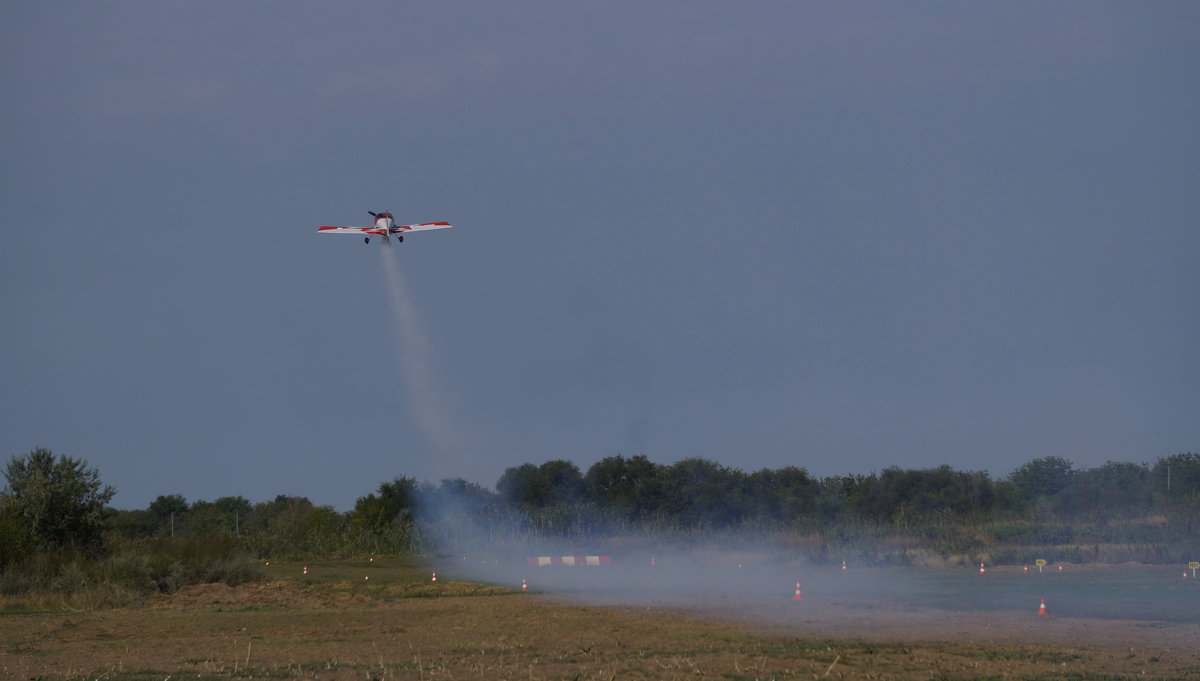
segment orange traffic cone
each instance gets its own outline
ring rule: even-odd
[[[845,560],[843,560],[841,564],[841,570],[843,571],[847,571],[847,564]]]
[[[1026,563],[1023,568],[1023,573],[1028,574],[1029,570],[1028,566]]]
[[[437,583],[438,580],[436,572],[433,572],[432,575],[432,580],[431,578],[432,583]]]
[[[1060,573],[1064,572],[1064,565],[1060,563],[1057,568],[1057,571]]]
[[[1036,614],[1039,616],[1045,616],[1049,615],[1048,611],[1046,607],[1046,603],[1044,597],[1040,601],[1040,605],[1038,610]]]
[[[979,574],[984,575],[986,574],[986,570],[985,566],[983,562],[981,562],[980,565],[979,570]]]
[[[527,582],[525,578],[522,578],[521,590],[522,592],[526,592],[528,591],[528,587]]]
[[[303,568],[302,573],[303,575],[307,575],[308,573],[308,569],[306,564]]]
[[[793,598],[794,601],[800,601],[804,600],[803,597],[800,582],[798,579],[796,582],[795,590]]]

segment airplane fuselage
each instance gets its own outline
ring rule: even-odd
[[[402,242],[404,237],[400,234],[403,230],[397,229],[393,217],[388,211],[378,213],[371,213],[375,218],[374,226],[377,231],[383,238],[383,243],[386,244],[390,243],[390,235],[397,234],[397,241]]]

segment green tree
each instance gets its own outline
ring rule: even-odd
[[[630,519],[641,517],[656,507],[662,485],[663,467],[650,461],[644,454],[628,458],[618,455],[603,459],[589,468],[584,479],[588,497],[601,506]]]
[[[345,540],[347,523],[344,517],[329,506],[316,506],[307,498],[280,494],[273,501],[256,503],[242,530],[243,538],[251,554],[260,557],[296,557],[308,555],[331,555],[340,549]]]
[[[583,476],[577,465],[572,462],[564,460],[554,460],[543,463],[538,469],[538,473],[535,479],[535,487],[543,501],[542,506],[575,504],[583,500],[586,487]]]
[[[36,550],[50,550],[72,548],[90,552],[98,551],[102,547],[105,510],[115,491],[113,487],[101,484],[98,470],[88,467],[85,461],[63,456],[56,456],[48,449],[38,448],[24,457],[13,457],[5,471],[8,486],[0,497],[0,504],[6,517],[14,520]]]
[[[406,476],[400,476],[391,481],[382,483],[378,490],[378,494],[370,494],[357,500],[354,509],[351,513],[352,522],[365,529],[377,533],[382,533],[393,524],[403,526],[411,526],[418,489],[416,480]]]
[[[1157,507],[1166,513],[1168,521],[1168,529],[1180,551],[1200,556],[1200,453],[1179,453],[1158,461],[1151,470],[1151,483]]]
[[[108,531],[118,538],[123,539],[131,539],[154,536],[158,527],[157,520],[145,509],[125,510],[113,509],[108,516],[106,524]]]
[[[576,503],[582,500],[586,487],[582,473],[574,463],[564,460],[552,460],[537,466],[528,463],[507,469],[496,484],[497,490],[505,500],[514,505],[532,508],[545,508],[553,506]]]
[[[1170,499],[1200,499],[1200,453],[1180,453],[1164,458],[1160,458],[1151,469],[1154,491],[1157,495]]]
[[[463,478],[442,479],[440,486],[424,485],[419,488],[415,505],[418,517],[427,520],[437,520],[460,515],[484,515],[491,511],[497,500],[497,494]]]
[[[504,501],[513,506],[521,506],[534,505],[532,488],[534,479],[537,475],[537,466],[530,463],[525,463],[519,466],[507,468],[496,483],[496,490]]]
[[[832,476],[819,480],[815,511],[817,518],[826,523],[847,519],[851,508],[851,499],[856,497],[859,493],[859,489],[869,484],[875,480],[875,475],[869,477],[861,475]]]
[[[1067,497],[1060,506],[1095,517],[1107,517],[1143,513],[1149,510],[1151,503],[1151,491],[1149,487],[1149,470],[1145,465],[1111,461],[1101,466],[1083,471],[1077,474],[1072,484],[1062,494]]]
[[[753,511],[758,516],[784,522],[791,522],[815,510],[818,496],[818,484],[808,474],[804,468],[788,466],[778,470],[764,469],[750,474],[747,480],[747,496],[753,505]]]
[[[201,500],[192,503],[187,512],[187,529],[190,534],[223,534],[240,535],[240,529],[252,509],[250,502],[242,497],[222,497],[212,502]]]
[[[857,489],[851,500],[855,509],[865,517],[901,524],[907,524],[940,515],[953,514],[959,516],[976,515],[991,511],[996,497],[987,474],[956,471],[947,464],[933,469],[902,469],[892,466],[877,475],[869,476],[867,484]]]
[[[1010,474],[1010,479],[1024,499],[1029,500],[1052,496],[1066,488],[1073,480],[1076,474],[1072,463],[1064,458],[1051,456],[1037,459],[1022,465]]]
[[[182,514],[188,511],[189,507],[185,497],[179,494],[173,494],[171,495],[160,495],[153,500],[149,505],[147,509],[155,518],[161,522],[167,522],[172,514]]]
[[[735,524],[745,517],[747,504],[745,490],[747,477],[744,472],[701,458],[685,458],[665,468],[663,478],[663,503],[660,509],[684,524],[693,527],[723,527]]]
[[[153,518],[157,532],[167,534],[184,533],[186,528],[186,517],[189,507],[185,497],[179,494],[160,495],[153,500],[147,508],[149,515]]]

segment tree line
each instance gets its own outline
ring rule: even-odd
[[[606,457],[584,470],[566,459],[508,467],[491,489],[459,478],[432,484],[401,475],[356,500],[354,508],[343,513],[298,496],[281,495],[257,504],[237,495],[189,502],[179,494],[159,495],[144,509],[118,510],[109,506],[115,492],[87,462],[38,449],[25,456],[12,458],[5,470],[7,485],[0,497],[0,572],[7,574],[24,562],[56,551],[91,560],[131,547],[154,547],[223,545],[215,562],[232,561],[232,551],[256,558],[432,552],[457,545],[550,539],[582,542],[617,536],[664,540],[705,537],[724,531],[743,536],[772,536],[821,559],[857,551],[865,562],[902,562],[921,555],[979,554],[987,550],[994,559],[1030,546],[1074,546],[1079,559],[1173,560],[1183,555],[1200,555],[1200,454],[1181,453],[1146,464],[1115,462],[1081,470],[1062,457],[1044,457],[1025,463],[1000,480],[982,471],[959,471],[947,465],[925,469],[888,468],[868,474],[816,477],[797,465],[749,472],[697,457],[661,465],[643,455]]]
[[[926,469],[890,467],[876,473],[818,478],[795,466],[747,472],[700,458],[685,459],[669,465],[657,464],[642,456],[605,458],[583,472],[571,462],[560,460],[508,468],[496,483],[496,494],[502,503],[527,512],[582,505],[629,524],[663,519],[677,525],[724,528],[752,521],[799,527],[847,520],[897,525],[933,518],[954,518],[964,521],[1011,519],[1069,522],[1108,521],[1143,517],[1149,514],[1195,511],[1200,495],[1200,454],[1184,453],[1160,459],[1153,465],[1113,462],[1081,471],[1063,457],[1044,457],[1021,465],[1005,479],[995,480],[986,472],[956,470],[948,465]]]

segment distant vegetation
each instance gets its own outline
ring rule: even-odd
[[[508,468],[492,490],[458,478],[431,485],[403,475],[381,484],[346,513],[287,494],[255,504],[239,496],[192,502],[177,494],[159,496],[143,510],[118,510],[108,507],[114,492],[86,462],[38,449],[9,461],[0,507],[0,598],[71,599],[84,605],[114,603],[194,583],[222,581],[231,584],[262,578],[259,560],[471,550],[483,544],[498,547],[550,544],[588,550],[602,545],[695,547],[718,544],[729,549],[763,548],[810,562],[852,561],[860,565],[998,563],[1020,564],[1038,557],[1067,562],[1181,562],[1200,559],[1200,454],[1184,453],[1160,459],[1152,465],[1114,462],[1081,471],[1059,456],[1026,462],[1000,481],[983,472],[959,471],[947,466],[918,470],[893,467],[867,475],[815,477],[799,466],[747,472],[695,457],[664,466],[641,456],[604,458],[584,471],[565,459]]]

